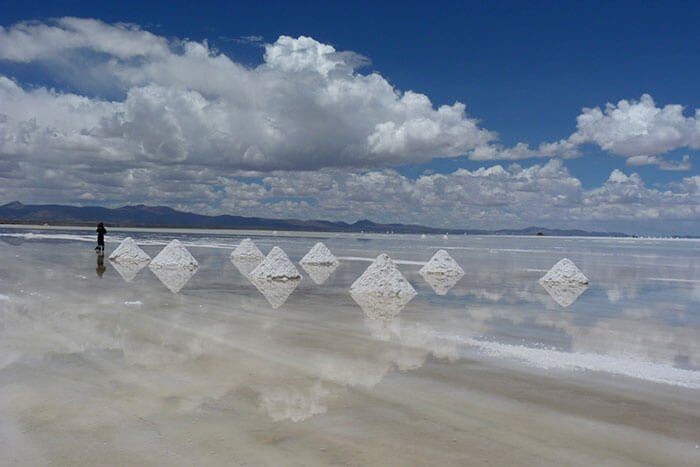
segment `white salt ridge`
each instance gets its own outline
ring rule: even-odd
[[[416,295],[416,291],[404,277],[387,254],[383,253],[378,256],[375,260],[355,282],[351,286],[351,292],[362,293],[369,293],[382,296],[403,296],[412,298]]]
[[[151,260],[150,256],[141,249],[131,237],[126,237],[116,249],[112,253],[109,257],[110,261],[121,263],[133,263],[137,264],[146,263]]]
[[[329,266],[339,263],[337,259],[327,247],[321,242],[317,242],[307,254],[300,260],[300,264],[318,265]]]
[[[250,277],[259,279],[263,278],[280,281],[292,280],[302,278],[299,272],[283,250],[275,245],[272,249],[261,263],[250,273]]]
[[[152,260],[149,266],[152,269],[182,269],[195,270],[198,266],[198,262],[190,253],[179,241],[175,239],[162,249],[158,255]]]
[[[262,260],[265,256],[258,248],[255,244],[250,238],[245,238],[247,239],[242,240],[239,245],[235,248],[231,254],[231,258],[242,259],[257,259]]]
[[[439,249],[433,256],[419,271],[421,275],[430,274],[460,275],[464,275],[464,271],[460,266],[444,249]]]
[[[567,258],[563,258],[558,262],[540,279],[540,283],[569,284],[573,283],[582,284],[588,284],[588,279],[576,266],[572,261]]]

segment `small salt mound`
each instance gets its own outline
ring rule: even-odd
[[[396,267],[389,255],[382,253],[375,260],[355,282],[351,286],[351,293],[367,293],[380,296],[397,296],[411,298],[416,295],[416,291]]]
[[[258,248],[255,244],[250,238],[245,238],[247,239],[242,240],[239,245],[235,248],[231,254],[231,258],[246,259],[258,259],[262,260],[265,256]]]
[[[110,261],[121,263],[146,263],[151,260],[150,256],[141,249],[131,237],[126,237],[121,243],[112,253],[109,257]]]
[[[338,263],[337,259],[327,247],[321,242],[317,242],[312,248],[300,261],[300,264],[319,265],[330,266]]]
[[[160,252],[151,262],[149,266],[152,269],[186,269],[193,270],[198,267],[198,262],[190,253],[179,241],[175,239],[170,242],[167,246],[163,248]]]
[[[567,258],[563,258],[558,262],[540,279],[540,283],[554,283],[558,284],[563,283],[569,283],[588,284],[588,279],[577,267],[572,261]]]
[[[265,258],[250,274],[250,278],[265,278],[273,280],[282,281],[300,279],[301,275],[283,250],[275,245]]]
[[[419,271],[420,275],[433,274],[458,275],[463,275],[464,271],[454,259],[444,250],[440,248],[433,256]]]

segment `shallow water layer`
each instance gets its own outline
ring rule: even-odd
[[[123,231],[109,229],[107,255],[129,234],[153,258],[173,237],[181,240],[200,263],[195,273],[155,274],[151,269],[127,270],[95,257],[91,230],[0,228],[0,464],[30,465],[232,465],[321,465],[618,464],[698,465],[700,453],[700,242],[615,239],[409,236],[215,232]],[[230,261],[229,252],[247,235],[266,253],[277,244],[296,262],[320,239],[341,259],[338,268],[310,277],[301,266],[302,281],[253,285],[245,276],[247,269]],[[348,294],[350,285],[379,253],[387,252],[418,293],[409,303],[392,311],[393,320],[377,320],[374,310],[364,309]],[[561,257],[570,257],[591,281],[583,290],[549,290],[537,281]],[[417,272],[439,247],[447,250],[466,272],[454,285],[430,284]]]

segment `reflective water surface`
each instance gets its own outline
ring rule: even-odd
[[[171,238],[179,238],[200,263],[196,274],[159,276],[151,268],[127,269],[106,261],[96,264],[91,231],[0,229],[0,464],[30,465],[249,465],[464,465],[477,464],[562,465],[699,464],[700,442],[700,242],[617,239],[476,237],[457,238],[368,235],[310,235],[219,232],[109,231],[107,254],[128,234],[153,258]],[[251,237],[265,254],[277,244],[297,263],[316,241],[323,241],[341,261],[334,270],[314,271],[298,268],[306,276],[292,283],[253,284],[246,276],[250,265],[233,264],[228,254],[244,237]],[[356,302],[349,294],[350,285],[382,251],[388,253],[418,293],[407,303]],[[537,281],[561,257],[570,257],[591,281],[586,289],[544,288]],[[431,283],[417,272],[439,247],[447,250],[466,272],[453,284]]]

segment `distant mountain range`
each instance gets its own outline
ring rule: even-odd
[[[91,225],[103,222],[109,226],[136,227],[203,228],[213,228],[306,231],[337,232],[351,232],[431,234],[446,234],[544,235],[567,236],[603,236],[626,237],[630,235],[616,232],[594,232],[572,229],[563,230],[540,227],[528,227],[521,229],[484,230],[468,229],[447,229],[408,224],[381,224],[366,220],[361,220],[351,224],[344,222],[335,222],[319,220],[279,219],[226,215],[210,216],[180,211],[168,207],[139,205],[127,206],[112,209],[101,207],[81,207],[61,205],[25,205],[17,200],[0,206],[0,223],[19,224]]]

